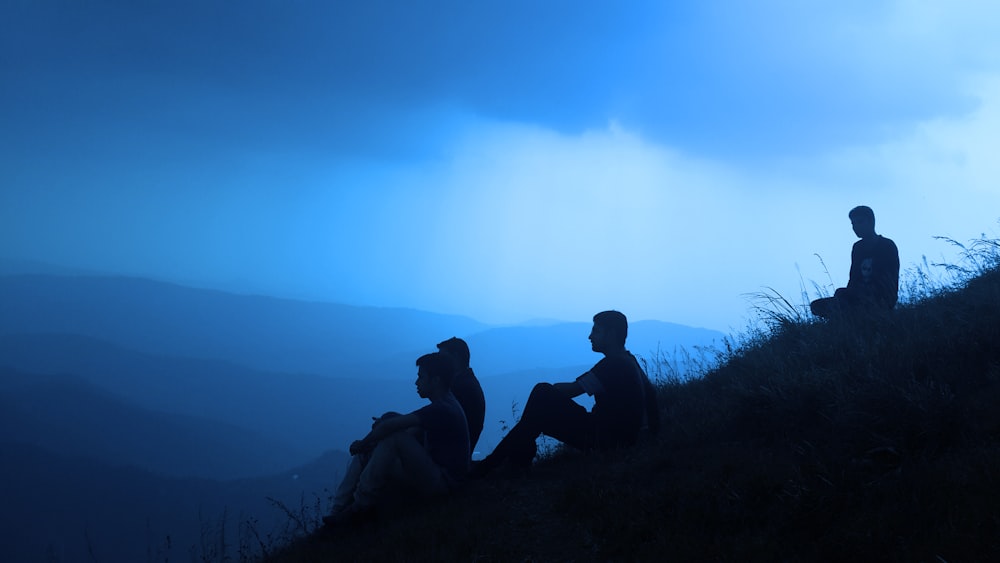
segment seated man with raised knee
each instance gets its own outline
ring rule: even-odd
[[[879,311],[890,311],[897,305],[900,267],[898,249],[892,240],[876,233],[874,212],[869,206],[857,206],[848,213],[856,236],[860,238],[852,247],[849,281],[846,287],[837,289],[832,297],[821,298],[810,302],[811,312],[818,317],[833,318],[848,313]]]
[[[654,433],[659,430],[659,413],[654,388],[633,355],[625,347],[628,319],[619,311],[605,311],[594,316],[590,339],[593,351],[603,354],[604,358],[587,372],[570,382],[552,384],[540,383],[534,387],[526,403],[520,420],[501,441],[490,455],[473,466],[471,477],[482,477],[505,462],[516,468],[525,469],[529,467],[537,451],[535,440],[542,433],[565,444],[584,450],[609,449],[636,444],[644,424]],[[584,393],[594,396],[594,405],[590,412],[572,399]]]
[[[453,485],[466,477],[470,460],[468,427],[465,414],[450,389],[455,370],[451,359],[440,353],[432,353],[417,358],[418,374],[416,385],[418,395],[431,403],[408,414],[386,415],[377,420],[368,434],[350,445],[352,460],[344,477],[334,496],[333,512],[323,520],[329,526],[346,523],[371,513],[384,499],[384,491],[389,486],[425,497],[448,493]]]

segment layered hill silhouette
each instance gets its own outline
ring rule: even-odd
[[[336,451],[367,431],[372,416],[388,410],[409,410],[422,404],[414,390],[415,357],[434,350],[435,343],[455,335],[468,339],[488,400],[486,428],[480,444],[490,450],[536,381],[573,378],[596,360],[588,344],[589,321],[495,328],[467,318],[402,309],[366,308],[234,294],[142,279],[79,274],[50,267],[39,273],[0,276],[0,437],[10,501],[5,505],[0,555],[12,560],[103,561],[169,560],[213,559],[223,538],[235,553],[237,536],[294,522],[300,534],[307,519],[277,510],[265,497],[272,496],[288,507],[304,501],[321,504],[346,464],[346,454]],[[652,321],[635,323],[630,340],[639,354],[708,346],[723,339],[720,333]],[[269,531],[254,539],[257,546],[274,545],[279,536]],[[258,530],[244,527],[258,521]]]
[[[29,373],[75,375],[145,409],[204,419],[243,428],[267,442],[280,441],[297,454],[276,456],[292,467],[331,447],[343,447],[367,429],[370,418],[387,410],[408,410],[421,404],[413,389],[415,357],[434,350],[434,343],[454,335],[466,337],[473,352],[473,365],[488,392],[487,424],[483,442],[485,448],[498,441],[502,425],[538,380],[574,377],[594,363],[587,339],[589,322],[520,327],[487,327],[470,319],[409,310],[352,307],[255,296],[240,296],[142,279],[92,276],[32,275],[0,276],[0,364]],[[633,324],[629,342],[638,354],[711,346],[723,339],[722,333],[656,321],[641,321]]]
[[[287,468],[287,460],[306,458],[302,451],[297,451],[275,437],[268,439],[243,427],[231,425],[208,419],[145,409],[126,402],[102,388],[75,376],[47,376],[0,369],[0,442],[23,442],[74,457],[88,457],[113,466],[133,466],[166,476],[232,479],[274,473]]]
[[[135,467],[109,465],[87,457],[56,454],[36,446],[0,441],[0,498],[4,498],[0,516],[0,553],[5,561],[112,562],[214,560],[240,552],[240,542],[256,542],[256,533],[263,538],[290,537],[289,515],[302,510],[318,500],[309,490],[320,496],[331,477],[338,475],[346,463],[346,454],[332,451],[301,467],[267,476],[223,482],[203,479],[170,479]]]
[[[228,293],[187,287],[139,278],[96,276],[23,275],[0,276],[0,334],[66,333],[92,337],[136,351],[169,356],[220,360],[268,371],[333,374],[345,370],[364,370],[374,358],[380,358],[406,350],[427,348],[427,334],[470,334],[486,327],[468,318],[403,309],[361,307]]]
[[[255,450],[259,463],[243,465],[243,476],[258,475],[304,463],[323,451],[344,443],[367,428],[371,413],[385,408],[386,403],[412,404],[417,401],[410,387],[402,385],[382,385],[383,389],[377,396],[370,391],[375,379],[331,377],[309,374],[286,374],[260,371],[221,361],[168,357],[136,352],[90,337],[64,334],[0,334],[0,362],[28,374],[51,376],[69,374],[103,390],[124,402],[144,410],[204,421],[204,428],[227,427],[256,441],[233,440],[232,444],[243,443]],[[227,478],[235,475],[209,471],[227,457],[217,450],[220,461],[208,464],[195,475],[214,478]],[[95,408],[92,417],[107,417],[105,409]],[[84,401],[76,410],[96,405]]]

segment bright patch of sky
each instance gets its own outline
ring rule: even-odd
[[[876,211],[877,231],[896,240],[904,267],[955,259],[955,248],[932,237],[999,236],[1000,200],[1000,40],[994,30],[1000,9],[989,2],[769,2],[753,3],[486,2],[358,3],[103,2],[99,7],[57,2],[11,2],[0,10],[0,256],[176,280],[206,286],[381,306],[404,306],[471,316],[487,322],[516,322],[533,318],[585,320],[600,309],[617,308],[634,320],[657,319],[729,331],[743,329],[752,310],[747,295],[769,287],[801,305],[800,288],[844,286],[854,237],[846,214],[854,205],[867,204]]]

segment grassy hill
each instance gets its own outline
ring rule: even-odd
[[[323,537],[308,537],[268,553],[265,561],[616,561],[639,560],[694,561],[1000,561],[1000,324],[1000,255],[996,241],[981,241],[970,255],[970,265],[949,287],[910,286],[910,299],[890,315],[823,322],[808,320],[791,310],[773,309],[765,326],[723,352],[701,376],[682,383],[666,364],[650,365],[651,375],[659,375],[665,431],[640,446],[625,452],[587,455],[560,450],[540,461],[528,478],[497,477],[471,483],[456,495],[432,507],[400,509],[388,518]]]

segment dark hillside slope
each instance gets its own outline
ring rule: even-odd
[[[582,455],[563,451],[540,463],[527,479],[492,478],[474,483],[439,506],[401,514],[397,519],[300,541],[271,561],[453,560],[882,561],[1000,561],[1000,519],[997,515],[1000,480],[1000,270],[988,270],[959,290],[938,292],[879,319],[804,322],[778,318],[771,331],[749,336],[700,379],[661,387],[664,433],[640,447],[618,454]]]

